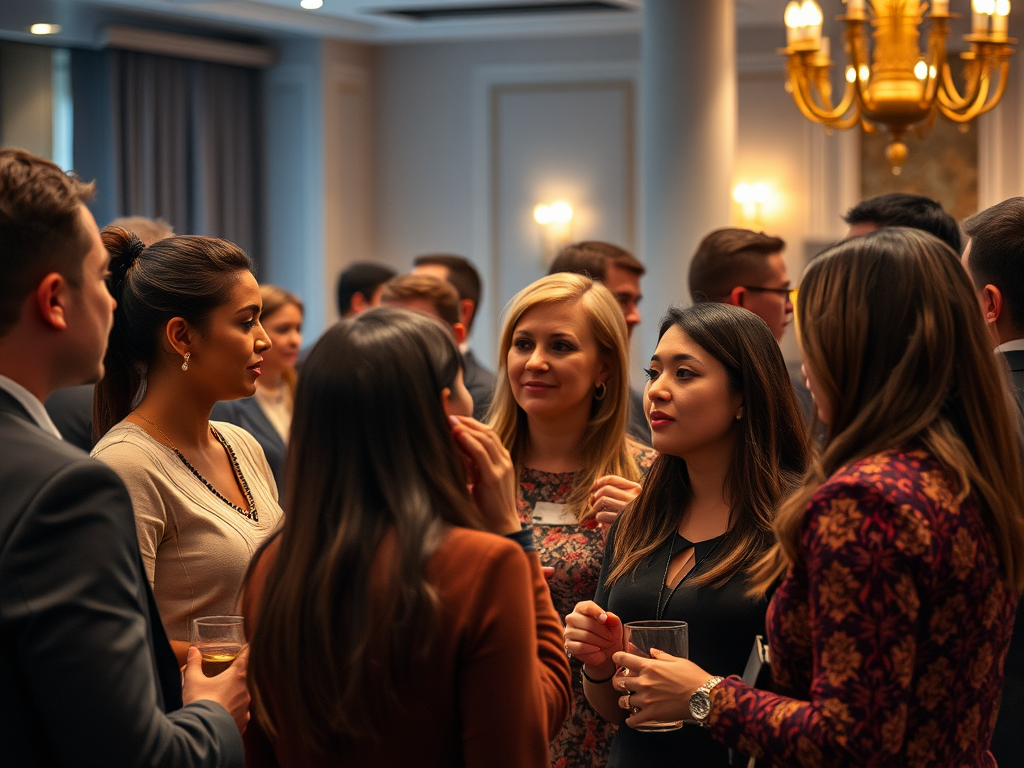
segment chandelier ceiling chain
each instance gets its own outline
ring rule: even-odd
[[[822,36],[823,12],[815,0],[791,1],[786,9],[787,47],[779,51],[787,57],[787,88],[804,116],[829,128],[848,129],[860,124],[868,134],[884,128],[891,138],[886,153],[895,174],[899,174],[908,154],[904,138],[911,129],[923,137],[939,112],[956,123],[966,123],[992,109],[1003,98],[1009,71],[1009,60],[1017,41],[1007,37],[1010,0],[973,0],[972,33],[964,36],[971,49],[961,54],[964,64],[964,90],[959,91],[949,67],[946,43],[955,14],[949,14],[949,0],[933,0],[932,6],[922,0],[870,0],[870,13],[865,0],[847,0],[846,14],[837,18],[845,24],[845,91],[838,103],[834,103],[829,73],[833,66],[829,38]],[[920,29],[926,15],[930,22],[927,53],[919,49]],[[873,52],[869,43],[868,26],[873,27]]]

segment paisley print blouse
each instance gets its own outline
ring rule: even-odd
[[[753,689],[731,677],[712,690],[711,728],[716,739],[758,758],[758,766],[910,766],[989,767],[997,765],[988,750],[999,706],[1005,658],[1012,631],[1016,601],[1012,588],[1000,574],[998,555],[975,496],[960,499],[955,480],[932,455],[922,449],[889,450],[844,467],[819,488],[808,507],[800,538],[800,561],[792,566],[770,602],[767,619],[776,693]]]
[[[554,525],[533,524],[535,545],[540,555],[542,565],[554,567],[556,574],[548,581],[554,606],[562,619],[573,610],[578,602],[593,599],[598,585],[608,527],[591,519],[580,524]],[[575,658],[571,661],[574,702],[565,726],[552,743],[550,751],[552,768],[603,768],[606,763],[615,727],[606,721],[591,708],[584,695],[580,676],[581,664]],[[546,473],[524,467],[520,473],[518,507],[520,518],[524,523],[532,521],[535,506],[539,503],[563,504],[573,490],[574,473]],[[654,450],[629,441],[630,452],[642,472],[646,472],[657,454]]]

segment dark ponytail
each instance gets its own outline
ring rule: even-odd
[[[93,438],[97,439],[129,414],[142,392],[146,370],[155,360],[160,347],[159,336],[166,323],[175,316],[201,328],[214,310],[228,300],[240,270],[252,271],[252,261],[238,246],[220,239],[200,236],[174,236],[145,247],[139,238],[123,228],[111,226],[100,232],[103,243],[111,257],[109,288],[118,304],[105,359],[105,376],[96,389],[93,408]]]

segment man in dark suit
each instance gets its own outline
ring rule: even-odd
[[[1015,197],[997,204],[963,221],[962,226],[969,240],[962,257],[962,261],[975,287],[982,313],[988,325],[996,352],[1003,355],[1012,376],[1018,406],[1024,414],[1024,197]],[[1005,665],[1005,679],[1002,703],[992,741],[991,750],[999,765],[1021,765],[1024,760],[1024,664],[1024,620],[1019,611]]]
[[[19,766],[242,766],[241,732],[247,720],[246,653],[226,672],[210,679],[203,676],[199,651],[191,649],[182,680],[158,615],[140,559],[130,498],[115,472],[62,440],[42,404],[55,388],[99,380],[115,304],[105,285],[109,259],[86,204],[93,187],[64,174],[57,165],[19,150],[0,151],[0,304],[0,497],[0,763]]]
[[[465,327],[467,339],[472,332],[473,325],[482,300],[482,281],[476,268],[464,257],[451,254],[428,254],[415,257],[413,274],[428,275],[449,282],[459,294],[461,323]],[[482,421],[490,406],[495,375],[480,363],[475,357],[467,342],[462,342],[460,346],[464,363],[464,382],[474,401],[474,418]]]
[[[629,338],[642,319],[639,307],[642,297],[640,281],[646,270],[642,263],[630,252],[614,244],[602,241],[580,241],[566,246],[557,253],[549,269],[548,275],[563,272],[581,274],[602,282],[614,293],[622,308]],[[630,410],[627,431],[632,438],[647,446],[651,445],[651,433],[644,409],[642,391],[631,387],[629,395]]]

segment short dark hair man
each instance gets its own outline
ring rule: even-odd
[[[380,301],[380,292],[382,285],[397,274],[395,270],[385,265],[371,262],[354,262],[339,275],[336,292],[338,313],[343,317],[348,317],[379,305]]]
[[[100,379],[115,304],[105,285],[109,261],[91,212],[84,206],[94,190],[47,161],[20,150],[0,150],[0,312],[0,492],[0,751],[10,765],[183,766],[242,766],[243,756],[240,732],[247,720],[246,653],[219,677],[205,678],[199,653],[191,648],[183,680],[165,634],[141,562],[130,498],[121,480],[107,466],[62,441],[41,403],[56,388]]]
[[[470,335],[482,301],[483,286],[479,273],[468,259],[454,254],[434,253],[415,257],[412,274],[432,276],[447,282],[455,288],[459,296],[461,322],[465,328],[466,338]],[[474,399],[474,417],[481,421],[490,407],[495,374],[479,363],[465,340],[460,344],[463,355],[465,384]]]
[[[723,228],[711,232],[701,241],[690,264],[689,287],[693,297],[729,304],[749,310],[763,319],[777,340],[781,340],[792,318],[793,307],[790,298],[790,280],[782,253],[786,243],[780,238],[741,228]]]
[[[639,280],[646,272],[645,267],[633,254],[621,247],[604,241],[580,241],[564,247],[556,255],[549,269],[548,275],[564,272],[580,274],[602,282],[615,294],[622,308],[629,338],[642,319],[639,308],[642,297]],[[630,436],[646,445],[651,445],[651,434],[644,410],[642,392],[631,388],[629,421],[627,429]]]
[[[991,332],[995,349],[1004,356],[1012,374],[1018,406],[1024,411],[1024,197],[1009,198],[963,221],[963,228],[969,240],[961,258],[975,287],[983,315]],[[1024,730],[1020,727],[1024,719],[1024,622],[1017,620],[1006,660],[1003,698],[990,749],[1000,764],[1011,765],[1019,762],[1024,752]]]
[[[381,294],[381,305],[399,307],[421,312],[436,318],[451,328],[459,344],[464,341],[466,334],[461,315],[459,295],[453,285],[436,277],[420,274],[397,275],[384,284]]]
[[[940,203],[924,196],[906,193],[889,193],[865,200],[850,209],[843,218],[849,226],[847,238],[858,236],[889,226],[905,226],[929,232],[950,245],[959,254],[963,245],[960,230],[955,219],[943,209]]]

